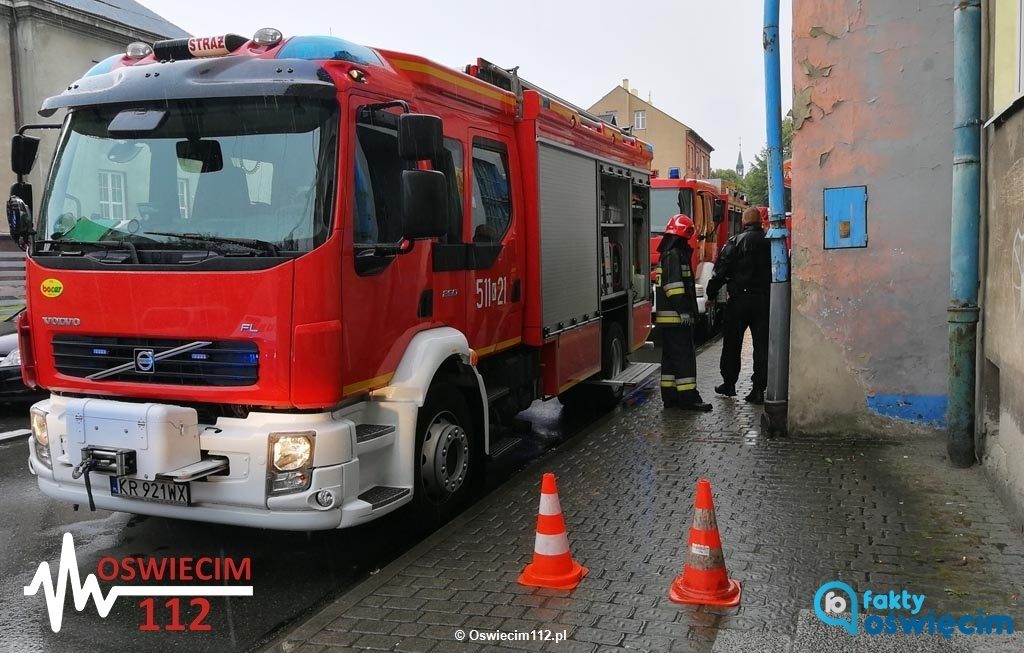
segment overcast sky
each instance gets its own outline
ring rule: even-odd
[[[241,3],[212,0],[141,0],[144,4],[195,36],[231,32],[248,36],[261,26],[278,27],[285,35],[329,33],[361,44],[418,54],[459,70],[480,56],[504,67],[520,66],[520,76],[586,109],[626,77],[644,100],[650,95],[654,104],[699,132],[714,148],[712,167],[734,167],[740,137],[745,161],[749,164],[765,142],[762,30],[763,0],[643,0],[636,2],[529,0],[510,2],[460,2],[453,0],[401,0],[352,2],[345,0],[294,0],[290,2],[251,0]],[[790,64],[791,0],[782,0],[782,42],[783,112],[789,111],[791,100]]]

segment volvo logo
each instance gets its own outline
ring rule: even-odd
[[[155,359],[153,349],[134,349],[134,368],[136,372],[143,373],[153,373],[155,369]]]
[[[43,316],[42,320],[44,324],[54,326],[80,326],[81,322],[81,319],[76,317],[53,317]]]

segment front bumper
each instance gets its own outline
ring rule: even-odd
[[[192,505],[186,506],[157,503],[110,495],[108,476],[94,471],[91,477],[94,503],[98,508],[148,515],[251,527],[290,530],[320,530],[351,526],[372,518],[370,505],[359,499],[359,494],[375,483],[373,469],[360,469],[353,419],[361,409],[357,406],[340,413],[251,413],[245,418],[219,418],[215,424],[199,426],[199,448],[204,456],[226,457],[229,462],[227,473],[191,482]],[[83,478],[72,479],[73,464],[68,449],[82,445],[70,441],[66,424],[69,398],[55,395],[35,405],[48,413],[47,424],[53,468],[48,468],[36,454],[33,438],[29,438],[29,465],[43,493],[56,499],[78,504],[88,504],[88,498]],[[310,484],[308,489],[285,494],[267,496],[268,434],[279,431],[312,431],[316,433]],[[315,495],[325,490],[333,494],[334,504],[325,509],[316,502]],[[158,447],[151,439],[148,449],[135,449],[139,458],[156,454]],[[364,467],[375,462],[371,455],[365,455]]]

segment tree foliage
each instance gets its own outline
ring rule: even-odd
[[[756,206],[768,206],[767,146],[755,157],[753,164],[748,171],[740,187],[748,202]],[[783,161],[790,159],[792,152],[793,122],[791,116],[787,116],[782,122],[782,139]]]
[[[738,189],[742,187],[743,179],[734,169],[713,169],[710,174],[710,178],[715,179],[720,179],[731,182]]]

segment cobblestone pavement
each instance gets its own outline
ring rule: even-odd
[[[307,653],[360,649],[411,651],[511,650],[599,651],[623,648],[656,651],[838,651],[844,637],[851,650],[870,650],[862,634],[856,644],[838,628],[825,628],[809,611],[818,585],[840,579],[859,589],[905,589],[927,595],[926,609],[954,613],[1009,614],[1024,625],[1024,543],[978,467],[962,471],[947,465],[941,439],[910,436],[763,439],[758,432],[759,411],[740,400],[715,397],[711,414],[663,413],[659,398],[653,396],[644,404],[624,407],[532,465],[448,525],[276,643],[275,650]],[[729,573],[744,585],[740,608],[714,609],[678,606],[667,599],[668,587],[682,567],[697,478],[711,478]],[[524,588],[516,578],[531,557],[541,472],[555,471],[573,553],[591,572],[572,592]],[[504,649],[454,638],[457,630],[567,632],[568,642],[503,642]],[[883,650],[969,650],[973,644],[931,636],[903,646],[892,637]],[[699,356],[700,389],[706,399],[714,396],[719,348],[716,344]],[[1024,650],[1022,643],[981,637],[989,650]]]

